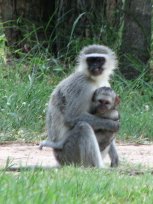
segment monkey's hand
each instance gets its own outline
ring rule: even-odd
[[[115,128],[113,132],[118,132],[120,127],[120,120],[112,120],[117,124],[114,124]]]
[[[118,120],[106,119],[102,118],[102,123],[105,125],[101,126],[101,128],[102,130],[109,131],[114,133],[119,131],[120,125],[120,121]],[[97,128],[93,129],[96,130],[97,130]]]

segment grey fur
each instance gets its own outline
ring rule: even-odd
[[[79,63],[77,68],[75,72],[71,74],[68,78],[64,79],[55,89],[52,94],[49,102],[47,114],[47,121],[48,141],[50,142],[57,143],[63,141],[64,145],[61,150],[55,148],[54,152],[56,157],[61,164],[67,164],[71,163],[78,164],[86,166],[95,166],[99,168],[103,166],[103,161],[101,156],[100,158],[100,151],[94,131],[98,130],[117,131],[119,127],[119,122],[109,119],[104,119],[90,113],[92,95],[96,89],[102,86],[109,86],[109,78],[113,71],[116,67],[116,57],[114,53],[107,47],[98,45],[94,45],[84,48],[81,52],[79,58]],[[104,52],[107,57],[106,61],[103,67],[103,71],[101,75],[97,76],[91,76],[88,71],[86,60],[86,54],[87,52],[100,54]],[[99,49],[95,50],[96,46]]]

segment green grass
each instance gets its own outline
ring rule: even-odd
[[[120,95],[121,99],[121,103],[119,107],[120,112],[121,116],[121,128],[119,134],[121,139],[128,140],[128,139],[132,140],[136,142],[145,142],[148,140],[152,140],[153,138],[153,128],[152,124],[153,110],[153,100],[152,93],[153,89],[152,88],[153,86],[152,82],[145,82],[145,80],[142,76],[137,79],[133,81],[127,81],[122,79],[117,76],[113,81],[113,86],[117,93]]]
[[[7,66],[3,63],[1,64],[0,69],[0,116],[1,120],[0,127],[1,134],[0,136],[0,140],[15,140],[19,138],[26,140],[30,140],[34,139],[34,135],[38,135],[39,133],[44,131],[45,127],[45,114],[48,100],[51,93],[57,83],[61,80],[61,68],[54,65],[54,71],[51,67],[52,70],[48,70],[47,64],[43,71],[39,69],[42,68],[42,64],[38,61],[36,65],[36,60],[33,59],[34,62],[30,62],[31,64],[26,66],[21,63],[16,63],[15,67],[11,66]],[[64,78],[64,73],[62,75]],[[52,74],[49,73],[52,72]]]
[[[74,64],[74,57],[85,44],[88,44],[98,42],[90,38],[90,41],[84,39],[81,41],[77,38],[72,37],[77,22],[81,16],[78,16],[72,27],[70,41],[67,48],[67,52],[57,58],[53,57],[48,51],[49,50],[42,47],[40,42],[34,42],[37,49],[33,49],[27,53],[23,53],[20,49],[12,51],[21,57],[17,59],[10,57],[10,65],[6,63],[6,56],[9,52],[5,46],[6,40],[2,30],[0,27],[0,142],[16,140],[29,141],[36,140],[40,140],[40,134],[45,131],[45,117],[46,109],[50,94],[59,82],[72,71],[72,64]],[[116,74],[112,81],[112,86],[119,95],[121,99],[121,103],[119,107],[121,118],[121,127],[117,137],[121,140],[128,140],[141,143],[149,140],[153,140],[153,127],[152,123],[153,113],[153,81],[146,82],[145,74],[142,70],[142,75],[137,79],[133,81],[126,81],[120,74]],[[148,70],[143,65],[137,64],[136,59],[131,62],[134,66],[143,70]],[[118,38],[118,43],[114,45],[113,41],[107,42],[107,39],[105,43],[117,50],[119,45]],[[112,36],[112,32],[104,32],[107,34]],[[65,62],[67,62],[68,66],[65,66]],[[151,68],[153,63],[151,62]]]
[[[7,66],[2,62],[0,66],[0,116],[1,120],[0,127],[0,141],[17,140],[30,141],[40,139],[39,134],[45,131],[45,114],[48,100],[52,91],[59,82],[61,80],[67,75],[59,64],[54,62],[52,58],[48,64],[48,59],[33,57],[27,64],[23,59],[15,64],[15,66]],[[121,116],[121,128],[117,137],[122,140],[126,140],[135,141],[140,143],[153,139],[153,129],[152,122],[153,112],[152,83],[146,82],[143,78],[143,76],[133,81],[127,81],[120,77],[116,74],[112,81],[112,86],[119,95],[120,95],[121,101],[119,108]]]
[[[0,169],[0,203],[11,204],[26,203],[24,204],[55,203],[63,203],[68,204],[74,203],[111,204],[122,203],[137,204],[141,203],[152,204],[153,196],[153,189],[152,172],[148,170],[144,171],[143,167],[129,167],[127,164],[124,169],[118,168],[114,170],[110,169],[105,170],[76,168],[72,167],[66,167],[59,169],[53,169],[49,171],[42,170],[22,171],[18,173],[7,172]],[[70,63],[68,72],[59,62],[59,61],[46,53],[41,51],[37,53],[32,52],[27,54],[20,53],[21,58],[16,61],[11,59],[11,65],[6,65],[3,59],[5,59],[4,45],[0,48],[1,59],[0,60],[0,143],[13,140],[26,142],[40,140],[43,138],[39,135],[45,131],[45,113],[50,94],[59,82],[72,71]],[[118,140],[130,141],[140,143],[153,140],[153,124],[152,126],[153,110],[152,81],[147,83],[142,72],[142,76],[133,81],[127,81],[118,74],[116,74],[112,81],[112,86],[120,96],[121,102],[119,108],[121,116],[121,127],[117,137]],[[75,55],[81,47],[80,41],[73,41],[70,45],[76,42],[76,46],[74,46],[73,54]],[[71,62],[71,57],[73,58],[71,47],[69,51]],[[4,38],[2,38],[2,43],[4,44]]]
[[[85,169],[70,167],[65,167],[61,169],[56,169],[48,171],[41,170],[37,171],[25,171],[16,174],[0,171],[0,203],[10,204],[24,203],[26,204],[35,203],[39,204],[44,203],[49,203],[82,204],[82,203],[89,204],[87,203],[98,204],[105,203],[109,204],[122,203],[137,204],[142,203],[151,204],[153,199],[153,183],[151,177],[151,173],[147,172],[141,175],[133,176],[126,172],[117,170],[105,170],[89,169]]]

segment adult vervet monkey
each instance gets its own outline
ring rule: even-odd
[[[91,45],[84,48],[80,53],[78,60],[78,64],[74,73],[73,73],[67,78],[60,82],[53,92],[50,99],[48,107],[47,116],[47,121],[48,141],[42,143],[41,147],[46,146],[47,142],[60,143],[64,143],[64,147],[60,150],[55,148],[54,151],[56,157],[61,164],[77,164],[85,166],[92,166],[100,168],[103,167],[103,160],[101,156],[99,146],[96,138],[95,131],[98,130],[117,131],[119,128],[119,122],[109,119],[104,119],[97,116],[89,113],[91,106],[92,96],[95,90],[100,87],[105,86],[110,87],[109,81],[110,77],[117,65],[117,61],[115,53],[109,48],[105,46],[99,45]]]
[[[90,111],[90,113],[98,116],[104,118],[115,120],[119,120],[120,116],[119,117],[119,113],[116,109],[120,102],[120,98],[117,95],[114,90],[113,90],[109,87],[101,87],[97,89],[96,89],[92,97],[92,103]],[[100,152],[101,152],[103,158],[108,154],[109,154],[111,161],[111,167],[115,167],[118,166],[119,161],[117,151],[115,147],[115,136],[114,132],[100,129],[95,131],[96,137],[100,148]],[[57,149],[62,149],[64,145],[65,141],[65,139],[58,142],[45,141],[45,146],[46,146]],[[42,142],[41,146],[43,144]],[[113,148],[113,152],[112,150]]]

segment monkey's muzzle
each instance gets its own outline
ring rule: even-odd
[[[99,68],[95,67],[97,68],[92,68],[90,69],[90,73],[94,76],[98,76],[102,74],[103,70],[102,68]]]

